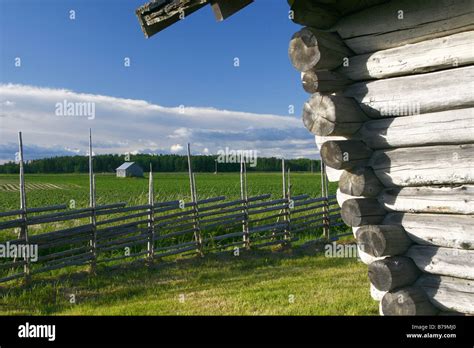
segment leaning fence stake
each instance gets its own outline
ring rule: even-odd
[[[248,208],[246,184],[246,179],[245,175],[246,171],[245,163],[241,155],[240,172],[240,185],[242,205],[242,215],[243,213],[242,227],[244,247],[248,250],[250,247],[249,233],[248,224]]]
[[[154,206],[154,186],[153,177],[152,164],[150,163],[149,183],[148,198],[148,203],[150,207],[149,210],[148,221],[149,219],[148,226],[149,236],[147,245],[148,255],[148,263],[152,263],[154,259],[154,253],[155,231]]]
[[[28,234],[27,213],[26,190],[25,186],[24,169],[23,145],[22,142],[22,134],[20,131],[18,135],[19,143],[19,166],[20,188],[20,198],[21,220],[22,220],[20,233],[19,238],[24,240],[25,245],[28,246],[29,238]],[[24,268],[24,278],[25,284],[28,284],[30,280],[30,262],[29,258],[25,252],[24,261],[25,261]]]
[[[197,247],[196,252],[201,256],[203,256],[201,232],[199,222],[199,215],[197,203],[197,191],[195,185],[195,177],[192,171],[191,154],[190,145],[188,142],[187,147],[188,169],[190,184],[191,198],[193,205],[192,209],[194,214],[193,224],[194,232],[194,237]]]
[[[291,208],[290,206],[291,202],[291,189],[290,172],[290,168],[288,168],[287,173],[287,200],[286,205],[287,203],[286,218],[286,227],[284,236],[287,241],[288,239],[288,244],[291,239],[291,229],[290,231],[291,225],[290,226]]]
[[[89,137],[89,185],[90,201],[89,203],[91,210],[90,222],[91,226],[92,237],[90,241],[90,246],[92,257],[90,267],[90,272],[95,274],[96,268],[97,255],[96,244],[97,239],[96,224],[96,213],[95,206],[96,208],[95,185],[95,177],[93,171],[92,145],[92,134],[90,128]]]
[[[324,203],[323,210],[323,236],[327,239],[329,239],[329,218],[328,213],[329,209],[328,192],[328,186],[327,181],[326,170],[324,162],[321,159],[321,187],[322,197],[324,198],[323,205]]]

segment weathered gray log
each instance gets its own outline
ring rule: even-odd
[[[406,255],[412,259],[419,269],[427,273],[454,277],[466,279],[474,280],[474,250],[467,250],[447,248],[427,246],[418,245],[414,245],[407,251]]]
[[[423,275],[417,280],[416,285],[423,289],[432,304],[438,308],[444,311],[463,313],[473,315],[474,313],[474,281],[463,279],[444,276]]]
[[[341,216],[344,222],[349,226],[359,226],[373,224],[378,224],[382,222],[386,213],[385,209],[384,209],[376,199],[370,198],[365,199],[350,199],[344,202],[341,208]]]
[[[368,164],[373,168],[375,174],[384,186],[388,187],[397,186],[409,186],[455,184],[467,184],[474,183],[474,144],[464,144],[462,145],[444,145],[419,147],[401,148],[390,150],[379,150],[374,152]],[[328,162],[323,158],[327,164],[336,162],[326,153]],[[323,150],[320,155],[323,156]]]
[[[302,7],[306,7],[306,11],[312,8],[317,11],[318,7],[313,6],[324,6],[324,9],[329,8],[333,11],[337,12],[339,17],[373,6],[389,1],[387,0],[288,0],[288,5],[289,3],[291,9],[296,6]],[[316,21],[313,26],[317,27],[325,24],[323,23]],[[319,13],[318,16],[322,16]]]
[[[349,58],[349,63],[340,67],[335,71],[352,80],[357,81],[385,78],[423,73],[440,70],[469,65],[474,63],[474,53],[472,47],[472,43],[474,40],[474,31],[468,31],[417,43],[380,51],[368,54],[358,55]]]
[[[322,0],[321,2],[329,4],[336,9],[343,15],[345,15],[362,10],[363,9],[367,8],[387,2],[389,0]]]
[[[402,226],[409,238],[416,244],[445,247],[459,249],[474,249],[474,215],[435,214],[388,213],[382,223],[386,224]]]
[[[366,225],[360,227],[356,233],[357,242],[363,251],[375,257],[390,256],[400,255],[407,251],[412,242],[402,226],[398,225]]]
[[[328,141],[337,140],[347,140],[347,137],[343,136],[315,136],[315,142],[318,149],[320,151],[323,144]],[[339,179],[343,171],[339,170],[329,167],[326,166],[325,169],[326,174],[329,182],[337,182]]]
[[[289,48],[289,57],[294,67],[301,72],[318,69],[319,70],[331,70],[343,64],[345,58],[353,54],[345,45],[336,33],[324,32],[312,28],[306,27],[294,34],[290,41]]]
[[[402,117],[388,118],[373,120],[364,123],[353,137],[354,138],[363,140],[370,148],[375,149],[395,148],[404,147],[418,147],[431,145],[452,144],[465,144],[474,143],[474,108],[466,108]]]
[[[253,0],[228,1],[225,0],[211,0],[210,3],[215,17],[217,21],[222,21],[227,18],[231,16],[241,10],[245,7],[253,2]]]
[[[322,145],[320,153],[322,159],[327,166],[337,169],[346,169],[358,166],[362,166],[367,164],[372,155],[373,151],[362,142],[357,140],[347,140],[345,141],[327,141]]]
[[[421,273],[413,261],[409,258],[401,256],[394,256],[372,262],[368,268],[368,273],[371,283],[379,290],[384,291],[388,291],[413,284],[417,279]]]
[[[472,15],[473,9],[472,2],[467,0],[423,1],[397,0],[369,8],[342,18],[334,27],[350,48],[358,54],[372,52],[427,40],[473,29]],[[366,21],[370,17],[370,26]]]
[[[303,112],[303,122],[306,128],[312,133],[320,136],[354,134],[368,118],[361,109],[354,99],[340,96],[316,94],[315,92],[304,105]]]
[[[474,186],[470,185],[464,185],[455,187],[413,187],[386,189],[382,193],[378,198],[379,202],[383,205],[386,210],[391,211],[418,213],[455,214],[474,214]]]
[[[310,70],[305,72],[301,73],[301,77],[303,88],[305,91],[311,94],[316,93],[329,93],[338,92],[343,90],[353,82],[342,74],[334,71],[324,70]]]
[[[438,309],[431,304],[426,293],[421,288],[413,286],[411,286],[394,291],[387,292],[382,299],[381,304],[383,315],[434,315],[438,313]]]
[[[292,0],[290,4],[291,8],[290,17],[295,23],[305,26],[309,26],[320,29],[329,29],[336,23],[341,15],[334,7],[328,5],[325,1],[303,0]]]
[[[342,193],[354,196],[375,197],[382,191],[384,187],[375,175],[372,169],[368,167],[358,167],[350,169],[344,171],[340,178],[339,183],[339,188]]]
[[[474,106],[474,95],[472,91],[474,87],[474,65],[453,69],[423,74],[356,83],[348,87],[344,92],[345,96],[354,98],[359,102],[362,109],[368,116],[375,118],[395,116],[405,116],[449,110],[459,108],[468,108]]]

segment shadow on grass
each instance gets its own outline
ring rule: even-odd
[[[176,259],[172,261],[160,262],[145,266],[143,260],[139,260],[108,266],[99,267],[96,275],[89,274],[84,267],[78,271],[63,270],[59,273],[54,273],[37,278],[30,286],[20,285],[0,288],[0,311],[10,314],[54,314],[83,303],[94,307],[120,305],[126,301],[164,294],[177,297],[181,292],[194,293],[206,291],[211,288],[230,289],[236,283],[242,288],[248,285],[263,285],[294,276],[305,271],[304,267],[288,271],[288,267],[279,267],[289,262],[307,257],[323,256],[323,252],[325,241],[307,243],[293,247],[284,247],[269,249],[241,251],[239,256],[234,256],[232,251],[210,254],[202,258],[196,256]],[[339,268],[354,260],[333,258],[324,260],[324,270]],[[74,305],[70,302],[72,293],[77,301]]]

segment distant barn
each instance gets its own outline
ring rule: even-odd
[[[126,162],[116,169],[116,176],[119,177],[143,177],[143,171],[141,167],[137,164],[134,162]]]

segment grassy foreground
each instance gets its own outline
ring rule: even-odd
[[[99,268],[97,276],[88,275],[85,267],[68,268],[36,275],[31,286],[25,287],[18,281],[0,284],[0,315],[377,315],[377,304],[370,297],[366,266],[354,258],[325,258],[320,245],[295,245],[292,249],[278,250],[254,250],[235,256],[230,251],[219,255],[210,254],[201,259],[196,257],[178,258],[165,263],[158,263],[147,269],[141,261],[134,264],[120,263],[111,268]],[[88,205],[88,175],[50,175],[27,175],[27,194],[29,207],[67,203],[73,199],[79,208]],[[98,205],[127,200],[131,205],[145,203],[147,199],[147,180],[134,178],[120,179],[108,174],[98,174],[97,179]],[[198,173],[196,178],[199,198],[225,195],[230,199],[240,197],[239,178],[237,173],[214,174]],[[190,199],[187,173],[156,173],[155,178],[156,200]],[[274,198],[281,196],[281,177],[279,173],[249,173],[249,196],[271,192]],[[18,208],[17,175],[0,175],[0,211]],[[315,197],[320,195],[320,174],[294,173],[292,177],[293,195],[305,193]],[[330,186],[330,193],[335,193],[335,183]]]
[[[377,304],[370,298],[366,265],[353,258],[328,258],[314,245],[282,250],[266,250],[243,252],[238,256],[228,253],[197,258],[179,259],[170,263],[158,263],[148,269],[141,263],[119,266],[115,268],[99,269],[97,276],[90,276],[86,271],[76,272],[59,271],[52,275],[43,275],[28,288],[12,285],[0,287],[0,315],[7,315],[377,315]],[[75,303],[71,303],[72,293],[75,297]]]

